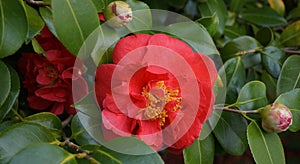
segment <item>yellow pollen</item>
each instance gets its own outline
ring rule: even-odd
[[[143,87],[142,95],[147,99],[146,109],[143,109],[145,118],[148,119],[154,120],[159,119],[161,124],[159,125],[164,126],[166,119],[167,116],[168,118],[167,112],[164,108],[167,103],[171,101],[175,101],[177,102],[175,106],[173,107],[173,111],[178,111],[176,110],[181,109],[181,105],[182,97],[178,96],[179,92],[179,90],[177,89],[173,89],[167,88],[164,82],[165,81],[158,81],[153,88],[150,89],[150,92],[148,86]]]

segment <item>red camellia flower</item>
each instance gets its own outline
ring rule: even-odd
[[[30,108],[38,110],[48,110],[57,115],[64,113],[65,111],[70,114],[76,114],[75,109],[71,105],[88,93],[87,83],[82,76],[83,64],[79,68],[73,66],[76,58],[66,50],[62,44],[57,40],[47,28],[44,28],[41,33],[36,39],[44,50],[46,55],[31,53],[24,53],[18,63],[21,72],[25,78],[23,83],[28,92],[28,100]],[[76,85],[76,91],[72,91],[72,86]]]
[[[214,96],[212,90],[217,74],[214,64],[211,59],[204,55],[193,51],[187,44],[180,40],[163,34],[150,35],[146,34],[138,34],[124,37],[117,43],[113,52],[113,64],[103,64],[99,66],[96,73],[95,88],[96,98],[99,105],[102,110],[102,116],[104,137],[129,136],[133,135],[142,140],[156,150],[167,146],[170,151],[181,152],[184,148],[192,144],[197,137],[199,137],[203,124],[211,114],[214,101]]]

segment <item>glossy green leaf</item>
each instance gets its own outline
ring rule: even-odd
[[[268,103],[266,96],[266,89],[265,84],[259,81],[252,81],[250,82],[249,82],[241,89],[235,105],[237,107],[241,110],[255,110],[261,107],[263,107],[267,105]]]
[[[207,55],[219,54],[218,50],[217,50],[213,41],[211,37],[207,31],[202,25],[192,22],[182,22],[178,23],[172,24],[166,27],[166,32],[170,33],[187,42],[190,46],[196,50],[194,51],[200,52]],[[195,34],[197,34],[197,37],[195,37]]]
[[[0,3],[0,58],[1,58],[14,54],[22,45],[26,37],[28,30],[26,15],[23,4],[23,1],[19,0],[1,0]]]
[[[147,30],[151,29],[152,25],[152,16],[149,8],[147,4],[143,2],[139,1],[131,0],[127,0],[126,3],[128,3],[130,6],[133,12],[133,18],[131,22],[126,25],[126,28],[130,31],[135,32],[143,30]]]
[[[76,56],[82,46],[87,37],[99,26],[99,22],[96,9],[93,3],[89,0],[76,0],[72,1],[68,0],[52,0],[53,17],[53,21],[56,33],[59,39],[63,44],[72,54]]]
[[[94,4],[98,12],[102,12],[103,11],[105,7],[105,3],[104,0],[92,0],[92,1]]]
[[[274,37],[273,34],[274,36],[272,29],[268,27],[263,27],[265,28],[261,28],[256,34],[255,37],[263,46],[267,46],[268,45],[273,41]]]
[[[280,74],[281,68],[285,59],[286,59],[285,53],[280,49],[276,47],[272,46],[271,46],[264,48],[261,52],[262,56],[262,60],[264,67],[273,77],[278,78],[279,74]]]
[[[1,76],[0,81],[0,107],[2,106],[9,94],[11,86],[11,77],[10,72],[8,68],[5,63],[0,60],[0,72]]]
[[[108,164],[122,164],[122,162],[117,158],[119,157],[114,155],[116,154],[113,154],[107,151],[107,149],[105,149],[102,147],[98,145],[85,145],[81,147],[82,149],[87,150],[91,152],[89,155],[101,163]],[[91,162],[85,159],[77,159],[77,162],[80,164],[88,164]]]
[[[247,26],[243,25],[235,23],[236,24],[234,24],[231,26],[226,26],[224,31],[224,35],[230,38],[231,39],[237,38],[242,36],[246,35],[247,32],[246,27]]]
[[[277,84],[277,95],[279,95],[285,92],[287,92],[300,87],[300,66],[299,64],[300,60],[300,56],[294,55],[295,56],[291,56],[284,62]]]
[[[57,37],[57,34],[54,27],[53,18],[53,14],[52,10],[48,7],[40,7],[39,10],[40,14],[48,28],[52,33],[53,35]]]
[[[245,68],[240,57],[236,57],[238,58],[233,58],[226,61],[223,66],[224,66],[225,72],[220,72],[223,73],[225,73],[226,79],[226,86],[227,90],[226,97],[226,103],[230,104],[235,102],[237,97],[240,90],[246,82]],[[222,74],[220,75],[223,76]]]
[[[75,164],[77,163],[75,157],[75,155],[69,153],[62,148],[58,146],[50,144],[44,143],[41,143],[37,144],[33,144],[26,147],[20,151],[14,156],[12,158],[10,161],[10,164],[16,164],[25,163],[36,164],[40,163],[47,164],[59,163],[68,164]]]
[[[186,4],[187,0],[175,0],[177,1],[171,0],[167,0],[169,5],[171,6],[179,9],[184,8],[184,7]]]
[[[204,26],[211,36],[213,36],[217,31],[219,24],[219,18],[218,18],[216,13],[215,13],[211,16],[209,16],[201,18],[195,21],[196,22],[202,24]]]
[[[287,22],[282,16],[278,15],[275,11],[270,8],[266,6],[265,6],[261,8],[251,8],[244,10],[245,11],[241,13],[241,18],[254,24],[261,26],[267,27],[271,27],[283,25],[287,23]]]
[[[35,123],[24,122],[22,123],[14,124],[0,133],[0,163],[7,163],[12,156],[13,156],[19,151],[29,145],[33,143],[48,142],[54,142],[55,140],[54,136],[52,136],[51,132],[44,127],[40,125]]]
[[[17,123],[19,123],[19,121],[17,120],[9,120],[7,121],[3,121],[0,125],[0,132],[9,127]]]
[[[221,55],[224,60],[228,60],[230,58],[235,57],[240,55],[249,56],[251,55],[249,54],[244,55],[243,52],[244,51],[251,50],[255,50],[259,48],[260,46],[259,42],[253,38],[249,36],[242,36],[232,40],[225,45],[221,51]],[[257,62],[256,60],[255,62]]]
[[[61,137],[62,131],[62,127],[61,120],[55,115],[49,112],[41,112],[43,113],[39,113],[32,115],[29,116],[24,119],[25,121],[32,122],[39,124],[45,127],[52,132],[52,134],[58,138]]]
[[[276,85],[277,81],[269,74],[265,71],[264,70],[261,77],[261,81],[265,84],[267,92],[267,98],[271,101],[273,101],[277,98],[276,93],[276,89],[277,91]]]
[[[279,15],[284,16],[285,12],[285,5],[283,1],[284,0],[268,0],[268,2],[271,8],[276,11]]]
[[[258,164],[284,164],[285,162],[285,158],[283,149],[282,144],[279,137],[276,133],[268,133],[261,130],[259,126],[256,122],[251,122],[248,127],[247,130],[247,137],[250,148],[251,151],[255,161]]]
[[[198,7],[200,12],[202,16],[202,17],[211,16],[216,12],[219,19],[219,23],[218,32],[217,34],[219,35],[223,34],[224,29],[227,18],[227,9],[225,4],[224,1],[212,0],[207,0],[209,1],[201,2]]]
[[[2,121],[5,117],[11,110],[12,109],[15,102],[16,102],[19,95],[20,89],[20,84],[19,77],[16,71],[10,66],[8,66],[9,71],[10,73],[10,77],[11,79],[9,83],[11,86],[10,85],[10,90],[8,96],[5,101],[3,105],[1,106],[0,107],[0,122],[2,122]]]
[[[94,139],[88,132],[89,129],[88,129],[84,127],[83,126],[80,119],[79,120],[78,115],[75,115],[72,120],[71,124],[71,128],[72,134],[71,138],[75,140],[79,145],[94,144],[98,144],[98,142],[94,140]],[[101,128],[101,127],[102,126],[98,127]]]
[[[192,145],[184,149],[183,153],[184,157],[184,163],[187,164],[194,164],[198,163],[209,164],[213,164],[214,157],[215,147],[214,139],[212,135],[209,135],[206,139],[202,140],[198,139],[196,139]]]
[[[230,0],[230,10],[234,12],[239,12],[242,10],[240,10],[243,6],[245,4],[246,0]]]
[[[295,19],[300,17],[300,6],[298,7],[297,7],[290,11],[287,17],[288,21],[290,19]]]
[[[285,28],[281,34],[280,39],[280,43],[285,46],[300,46],[300,21],[297,21],[289,25]]]
[[[227,112],[222,112],[222,114],[214,130],[213,131],[215,135],[215,136],[222,147],[227,153],[234,155],[242,155],[246,149],[247,147],[246,131],[247,127],[247,122],[242,116],[235,113]]]
[[[290,131],[295,132],[300,130],[300,95],[300,89],[295,89],[293,90],[288,92],[280,95],[275,101],[276,102],[281,103],[288,107],[291,111],[293,116],[293,122],[291,126],[289,128]]]
[[[26,13],[28,24],[28,30],[26,42],[28,43],[31,39],[33,39],[35,35],[36,35],[41,31],[44,26],[44,22],[37,11],[35,9],[28,5],[25,5]]]

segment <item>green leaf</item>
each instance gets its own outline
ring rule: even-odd
[[[213,131],[218,141],[224,150],[230,154],[235,155],[242,155],[246,149],[247,147],[246,131],[247,127],[247,122],[242,116],[235,113],[227,112],[222,112],[222,114],[214,130]]]
[[[20,89],[20,84],[19,77],[16,71],[10,66],[8,66],[8,67],[10,74],[10,78],[11,78],[8,84],[10,84],[10,90],[8,96],[5,101],[3,105],[1,106],[0,107],[0,122],[2,122],[6,115],[10,112],[13,107],[14,103],[16,102],[19,95]]]
[[[57,37],[57,34],[54,27],[53,19],[53,15],[52,10],[48,7],[40,7],[39,10],[42,17],[48,28],[52,33],[53,35]]]
[[[201,18],[195,21],[196,22],[202,24],[204,26],[211,36],[213,36],[217,31],[219,24],[219,18],[218,18],[216,13],[215,13],[211,16],[209,16]]]
[[[92,0],[92,1],[94,4],[98,12],[102,12],[104,10],[105,6],[104,0]]]
[[[275,101],[276,102],[283,104],[289,108],[290,108],[291,111],[293,116],[293,122],[291,126],[289,128],[290,131],[295,132],[300,130],[300,100],[299,102],[300,96],[300,89],[295,89],[293,90],[280,95]]]
[[[51,132],[44,127],[35,123],[24,122],[22,123],[14,124],[0,133],[0,163],[7,163],[12,156],[13,156],[19,151],[29,145],[33,143],[49,142],[53,142],[56,141],[54,137],[55,136],[52,136]]]
[[[280,139],[276,133],[267,133],[261,130],[257,123],[255,122],[251,122],[248,127],[247,130],[247,137],[250,148],[251,151],[255,161],[258,164],[284,164],[285,162],[285,158],[283,148]]]
[[[237,12],[235,13],[242,11],[240,9],[242,8],[246,1],[247,0],[230,0],[230,10],[234,12]]]
[[[26,37],[28,30],[26,16],[23,4],[23,1],[19,0],[1,0],[0,3],[0,58],[3,58],[10,55],[14,54],[22,45]]]
[[[243,55],[243,54],[242,52],[244,51],[251,50],[255,50],[260,48],[260,45],[258,41],[253,38],[249,36],[242,36],[232,40],[225,45],[221,51],[221,55],[225,62],[227,59],[241,55],[242,55],[243,59],[244,59],[243,62],[247,69],[248,68],[250,64],[249,65],[246,61],[246,59],[249,59],[251,63],[257,63],[261,61],[255,61],[258,59],[252,58],[254,57],[250,54]],[[249,57],[250,55],[250,59]],[[247,63],[247,67],[246,65]]]
[[[236,23],[231,26],[226,26],[224,31],[224,35],[230,38],[231,39],[237,38],[243,36],[244,34],[245,36],[247,32],[246,27],[245,25],[241,25],[241,24]]]
[[[256,33],[255,37],[263,46],[267,46],[268,45],[273,41],[274,37],[273,34],[274,36],[272,29],[271,29],[268,27],[264,27],[262,28]]]
[[[268,102],[266,96],[266,89],[265,84],[259,81],[250,81],[252,82],[248,82],[240,91],[239,95],[235,104],[233,104],[241,110],[253,110],[266,106]]]
[[[280,39],[280,43],[284,46],[300,46],[300,21],[297,21],[289,25],[285,28],[281,34]]]
[[[72,134],[71,138],[75,140],[79,145],[94,144],[98,144],[98,142],[94,140],[94,139],[88,132],[89,129],[84,127],[83,126],[80,119],[79,120],[78,115],[75,115],[72,120],[71,124],[71,128]],[[101,128],[101,127],[102,126],[98,127]]]
[[[209,164],[213,164],[214,156],[214,150],[215,148],[214,139],[212,135],[209,135],[206,139],[202,140],[199,139],[199,138],[195,140],[193,144],[185,149],[184,149],[183,153],[184,157],[184,163],[187,164],[194,164],[198,163]]]
[[[45,127],[52,132],[53,135],[57,137],[55,138],[60,138],[62,133],[62,127],[61,120],[55,115],[49,112],[41,112],[43,113],[39,113],[32,115],[29,116],[24,119],[25,121],[32,122],[39,124]]]
[[[184,8],[184,7],[186,4],[187,0],[175,0],[177,1],[171,0],[167,0],[169,5],[176,8],[180,9]]]
[[[283,1],[281,0],[268,0],[268,2],[271,8],[276,11],[279,15],[284,16],[285,12],[285,6]]]
[[[57,163],[72,164],[76,164],[77,162],[76,163],[75,155],[69,153],[60,147],[55,145],[44,143],[41,143],[37,144],[33,144],[26,147],[20,151],[14,156],[12,158],[10,161],[10,164],[29,163],[33,164],[36,163],[50,164]]]
[[[223,34],[224,29],[226,20],[227,20],[227,12],[226,5],[224,2],[224,1],[213,0],[209,0],[204,2],[199,3],[199,5],[198,7],[200,12],[202,16],[202,17],[211,16],[216,12],[219,19],[219,24],[218,31],[217,35],[219,36],[222,34]]]
[[[297,7],[291,10],[288,15],[287,18],[288,20],[298,18],[300,17],[300,6],[298,7]]]
[[[42,29],[44,26],[44,22],[37,11],[33,8],[28,5],[25,5],[26,13],[28,24],[28,31],[27,36],[26,43],[30,42],[30,40],[34,38],[34,36],[38,34]]]
[[[299,64],[300,60],[300,56],[294,55],[292,56],[291,56],[284,62],[281,73],[280,72],[279,78],[277,84],[277,95],[279,95],[285,92],[287,92],[300,87],[300,66]]]
[[[241,18],[254,24],[265,27],[269,27],[280,26],[286,24],[287,22],[282,16],[278,15],[275,11],[270,8],[266,6],[265,6],[261,8],[250,8],[241,13]]]
[[[267,97],[270,101],[274,101],[275,100],[277,96],[276,95],[276,89],[277,91],[276,84],[276,80],[269,74],[265,71],[264,70],[261,77],[261,81],[265,84],[267,91]]]
[[[178,23],[172,24],[166,27],[166,32],[175,36],[188,43],[191,47],[195,49],[195,51],[200,52],[207,55],[219,54],[218,50],[217,50],[213,41],[211,37],[205,28],[200,24],[198,24],[194,22],[182,22]],[[194,37],[196,33],[197,37]]]
[[[280,74],[281,68],[286,57],[284,52],[278,48],[276,47],[271,46],[264,48],[261,52],[262,56],[262,60],[264,67],[273,77],[278,78],[279,74]]]
[[[224,73],[225,73],[226,79],[226,86],[227,90],[226,99],[226,103],[230,104],[235,102],[237,97],[240,90],[246,82],[245,68],[240,57],[236,57],[238,58],[233,58],[226,61],[223,66],[224,66],[225,72],[222,71],[220,75],[221,76],[225,76],[221,74]]]
[[[80,49],[84,44],[84,42],[89,35],[99,26],[99,22],[96,9],[93,3],[89,0],[52,0],[53,17],[53,21],[56,33],[59,39],[63,44],[72,54],[76,56]]]
[[[0,81],[0,107],[1,107],[7,98],[9,94],[11,87],[11,77],[10,72],[8,68],[5,63],[0,60],[0,72],[1,76]]]

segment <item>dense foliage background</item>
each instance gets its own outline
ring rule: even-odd
[[[299,135],[300,125],[300,1],[294,0],[150,0],[141,1],[127,0],[133,10],[146,9],[161,9],[175,12],[183,15],[198,23],[200,27],[206,30],[194,38],[206,39],[204,34],[209,34],[213,41],[212,45],[220,55],[224,64],[220,72],[220,77],[226,77],[226,83],[218,82],[215,87],[226,87],[226,95],[225,106],[229,108],[244,111],[256,110],[274,102],[282,103],[291,109],[293,116],[293,122],[288,131],[279,134],[265,132],[260,125],[261,119],[259,114],[249,114],[224,111],[222,113],[214,112],[211,119],[219,119],[212,132],[206,137],[198,138],[193,145],[184,150],[183,155],[176,155],[163,151],[157,153],[144,143],[134,138],[121,138],[110,143],[121,146],[125,142],[131,145],[123,149],[139,149],[146,152],[153,152],[153,154],[136,156],[123,154],[110,150],[98,144],[82,125],[78,116],[65,113],[57,116],[49,112],[43,112],[30,109],[27,102],[27,90],[22,86],[24,78],[21,74],[17,62],[23,53],[28,52],[43,53],[35,38],[45,25],[73,55],[77,54],[81,46],[90,33],[103,22],[97,17],[112,0],[46,0],[42,1],[24,0],[0,0],[0,155],[0,163],[113,163],[176,163],[257,163],[261,164],[288,163],[298,163],[300,153]],[[77,105],[80,111],[90,107],[89,99],[93,96],[89,95]],[[204,131],[209,130],[212,125],[208,122],[204,126]],[[101,63],[110,62],[109,58]],[[108,57],[112,54],[107,52]]]

